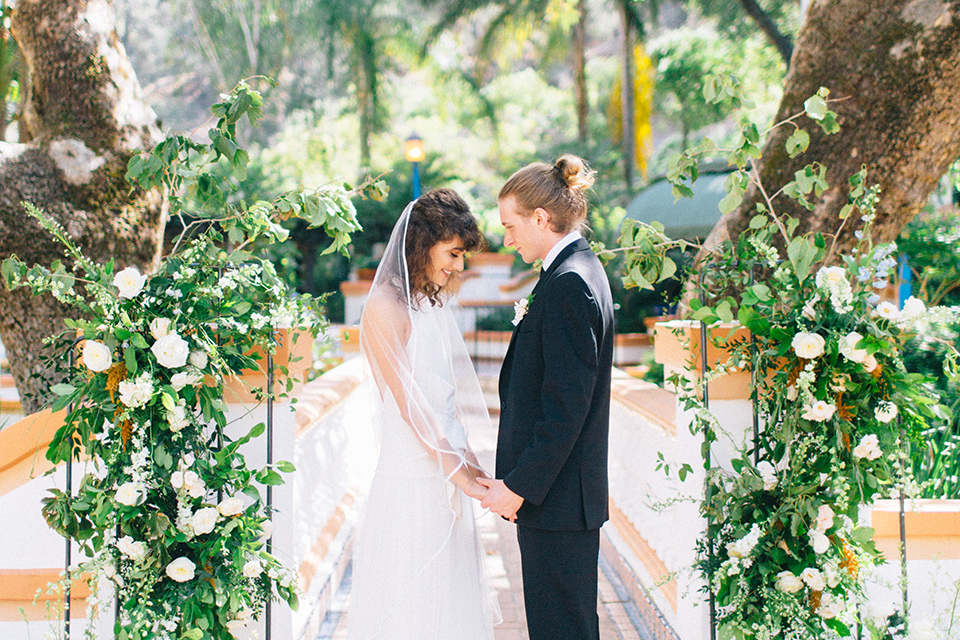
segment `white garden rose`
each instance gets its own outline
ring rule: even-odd
[[[177,392],[188,386],[197,386],[203,379],[202,375],[194,372],[178,372],[171,377],[171,385]]]
[[[85,340],[82,355],[85,366],[90,370],[96,372],[104,372],[112,366],[112,354],[111,349],[104,344],[95,340]]]
[[[198,536],[212,532],[218,520],[220,515],[217,509],[213,507],[207,507],[199,510],[192,516],[191,523],[191,527],[194,534]]]
[[[196,565],[186,557],[180,557],[167,564],[165,571],[168,577],[177,582],[186,582],[195,578],[195,569]]]
[[[151,350],[160,365],[169,368],[178,368],[184,366],[190,353],[189,345],[184,339],[175,332],[171,332],[156,341],[151,348]]]
[[[888,301],[884,301],[879,303],[873,312],[873,316],[880,318],[893,321],[897,320],[899,316],[899,311],[897,306]]]
[[[875,410],[875,418],[882,423],[888,423],[898,416],[898,407],[893,403],[888,401],[880,404]]]
[[[820,505],[816,521],[816,529],[821,532],[824,533],[834,525],[835,513],[829,505]]]
[[[143,487],[137,483],[131,482],[127,482],[118,487],[115,496],[116,502],[126,506],[136,506],[140,501],[142,497]]]
[[[147,275],[141,275],[137,269],[133,267],[129,267],[117,273],[114,278],[113,283],[117,288],[119,297],[128,299],[136,297],[142,290],[147,278]]]
[[[151,334],[156,341],[164,337],[170,333],[170,326],[172,322],[169,318],[155,318],[150,324],[150,330]]]
[[[189,415],[185,406],[182,401],[174,407],[173,411],[167,411],[166,416],[169,428],[175,433],[190,425]]]
[[[799,358],[810,360],[818,357],[824,353],[825,341],[823,337],[816,333],[806,332],[799,332],[794,337],[792,341],[792,347],[794,351]]]
[[[808,567],[803,570],[800,575],[801,580],[813,591],[823,591],[826,586],[824,578],[820,571],[818,569]]]
[[[261,562],[257,559],[252,559],[245,563],[242,570],[243,575],[248,578],[257,578],[262,572],[262,567]]]
[[[803,588],[803,582],[790,571],[783,571],[778,573],[776,579],[776,588],[781,591],[787,593],[795,593]]]
[[[863,437],[858,445],[854,448],[853,453],[855,458],[874,460],[882,456],[882,452],[879,447],[878,436],[875,434],[870,434]]]
[[[192,365],[198,369],[202,370],[207,366],[208,362],[208,357],[206,353],[198,350],[195,350],[190,353],[189,360]]]
[[[154,386],[149,373],[140,376],[133,380],[125,380],[120,382],[118,387],[121,403],[130,408],[138,408],[147,404],[153,396]]]
[[[816,554],[820,555],[824,553],[829,549],[830,543],[829,538],[822,532],[812,528],[808,533],[810,539],[810,543]]]
[[[236,497],[229,497],[222,500],[217,507],[220,514],[225,517],[229,517],[238,515],[244,511],[244,505],[242,500]]]
[[[848,282],[846,270],[843,267],[831,266],[819,269],[815,277],[816,284],[819,288],[834,289],[839,287]]]
[[[805,419],[817,422],[823,422],[829,420],[835,414],[836,406],[827,402],[822,400],[818,400],[811,405],[808,405],[801,416]]]
[[[128,535],[121,538],[117,541],[117,547],[120,552],[125,555],[136,561],[142,559],[146,554],[146,548],[143,542],[139,541],[134,541],[132,537]]]
[[[871,373],[876,369],[879,363],[873,354],[868,354],[864,359],[862,363],[865,371]]]
[[[911,322],[917,320],[925,314],[926,310],[925,304],[920,300],[912,296],[903,303],[903,307],[900,313],[900,320],[906,322]]]
[[[176,489],[180,489],[184,487],[184,473],[181,471],[176,471],[171,474],[171,480],[170,480],[172,487]]]
[[[821,597],[820,606],[818,610],[819,615],[825,619],[829,619],[834,618],[842,612],[844,608],[844,604],[843,600],[836,597],[829,593],[824,593]]]
[[[757,464],[757,470],[764,484],[764,491],[771,491],[776,488],[778,481],[777,473],[775,468],[769,461],[762,461]]]
[[[839,341],[839,349],[842,355],[848,360],[853,362],[862,363],[867,356],[867,353],[865,349],[856,348],[856,345],[864,338],[859,332],[850,332]]]

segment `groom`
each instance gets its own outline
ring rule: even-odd
[[[489,489],[481,504],[517,524],[529,640],[598,640],[599,632],[597,601],[599,530],[608,517],[607,466],[609,410],[614,331],[613,308],[608,282],[602,266],[579,231],[586,216],[586,199],[581,191],[592,183],[592,174],[576,156],[563,156],[554,166],[536,162],[518,171],[501,190],[498,207],[505,232],[504,246],[515,247],[527,264],[541,259],[544,266],[525,313],[518,308],[515,330],[502,367],[499,386],[501,409],[495,480],[479,479]],[[580,168],[580,182],[573,172]]]

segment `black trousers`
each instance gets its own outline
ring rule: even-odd
[[[599,640],[599,618],[597,610],[598,584],[599,529],[582,531],[552,531],[518,526],[518,538],[521,556],[523,587],[528,630],[530,640]]]

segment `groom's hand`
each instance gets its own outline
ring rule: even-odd
[[[481,500],[481,507],[487,508],[513,523],[516,519],[516,515],[523,502],[523,498],[508,488],[502,480],[497,479],[477,478],[477,481],[488,489],[486,496]]]

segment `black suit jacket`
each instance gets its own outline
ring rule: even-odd
[[[614,338],[614,320],[611,294],[604,269],[584,238],[564,248],[538,282],[528,311],[515,330],[501,370],[499,388],[501,407],[496,473],[512,491],[525,499],[516,519],[520,525],[549,530],[597,529],[608,519],[608,485],[607,466],[611,373]]]

